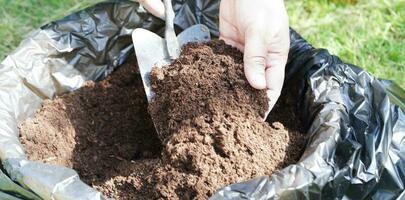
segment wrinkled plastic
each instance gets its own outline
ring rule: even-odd
[[[269,177],[261,177],[241,183],[236,183],[219,190],[211,199],[233,199],[238,198],[269,199],[397,199],[405,198],[404,186],[405,180],[405,116],[403,111],[405,103],[405,91],[388,81],[380,81],[357,67],[345,63],[325,50],[314,48],[291,29],[291,47],[286,73],[286,85],[297,85],[297,105],[301,109],[308,128],[309,140],[304,154],[298,163],[287,167]],[[142,27],[157,33],[162,33],[163,21],[148,14],[137,3],[128,1],[118,1],[99,4],[42,27],[34,32],[12,53],[0,65],[0,156],[6,176],[0,173],[0,199],[35,199],[39,197],[46,199],[105,199],[100,193],[83,183],[75,171],[64,167],[28,161],[18,138],[17,124],[33,114],[40,107],[43,100],[81,87],[86,80],[102,80],[124,62],[128,56],[134,56],[130,35],[133,29]],[[198,23],[208,26],[213,36],[218,36],[218,0],[181,0],[173,3],[176,14],[175,23],[180,30]]]
[[[303,117],[308,125],[309,140],[304,154],[296,165],[291,165],[269,177],[262,177],[242,183],[237,183],[221,189],[212,199],[248,198],[259,199],[277,198],[286,199],[403,199],[405,194],[404,190],[405,176],[405,116],[403,110],[391,102],[390,95],[398,105],[404,105],[403,90],[389,82],[377,80],[368,73],[352,65],[343,63],[338,57],[329,54],[326,50],[313,48],[296,33],[291,30],[291,48],[286,71],[287,77],[286,84],[295,83],[301,88],[296,97],[304,100],[298,103],[305,113]]]

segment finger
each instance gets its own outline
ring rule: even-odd
[[[244,48],[243,44],[240,43],[232,39],[225,37],[220,37],[220,40],[224,40],[224,41],[226,44],[236,48],[240,51],[243,52]]]
[[[135,0],[138,2],[150,13],[155,16],[162,19],[165,19],[165,11],[163,2],[160,0]]]
[[[226,44],[230,45],[234,47],[235,47],[242,52],[244,51],[244,46],[241,40],[239,39],[241,38],[239,33],[236,27],[234,26],[224,18],[221,17],[219,24],[220,34],[220,35],[219,39],[224,40]]]
[[[276,53],[269,53],[267,57],[269,67],[267,67],[265,73],[266,79],[267,95],[269,99],[269,112],[271,111],[278,99],[281,93],[284,81],[285,73],[285,66],[286,58],[282,55],[284,54]]]
[[[251,86],[257,89],[265,89],[266,87],[265,70],[266,64],[267,48],[267,44],[266,39],[263,34],[263,31],[251,29],[245,33],[244,61],[244,67],[245,75],[247,79]]]
[[[229,38],[238,42],[242,43],[242,39],[243,39],[240,35],[238,30],[236,26],[235,26],[225,18],[221,16],[219,21],[219,25],[220,37],[224,37]]]

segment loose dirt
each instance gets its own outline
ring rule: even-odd
[[[29,159],[41,161],[46,163],[62,165],[73,168],[78,171],[82,180],[109,196],[118,199],[131,199],[132,196],[141,194],[148,186],[144,180],[151,166],[159,162],[159,156],[162,148],[161,143],[157,137],[153,124],[147,110],[148,106],[139,73],[137,69],[135,60],[131,60],[125,64],[104,80],[97,83],[89,82],[82,88],[74,92],[63,95],[52,100],[46,100],[41,108],[32,119],[28,119],[20,125],[21,140]]]
[[[78,171],[82,180],[112,198],[119,199],[205,199],[210,196],[218,189],[231,183],[243,181],[257,176],[270,175],[276,170],[298,161],[304,147],[305,139],[298,117],[294,109],[294,102],[289,89],[283,91],[282,96],[270,115],[267,123],[259,121],[267,108],[266,93],[250,87],[243,74],[243,56],[239,51],[219,41],[203,44],[189,44],[183,49],[181,57],[170,66],[162,70],[154,69],[151,76],[153,88],[156,94],[154,101],[149,107],[149,111],[160,131],[156,133],[147,108],[147,104],[139,73],[133,60],[122,66],[106,79],[97,83],[90,82],[77,91],[46,101],[34,118],[27,120],[20,125],[21,139],[29,159],[71,167]]]

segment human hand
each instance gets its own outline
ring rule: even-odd
[[[288,17],[283,0],[222,0],[220,6],[220,18],[219,22],[220,36],[226,43],[237,48],[244,53],[244,69],[246,77],[251,86],[257,89],[267,89],[267,93],[270,100],[269,110],[271,110],[279,97],[282,89],[284,79],[285,67],[287,60],[289,48],[289,32]]]
[[[244,53],[244,70],[247,79],[252,86],[257,89],[267,89],[267,93],[270,100],[269,111],[272,109],[277,100],[280,95],[284,79],[285,65],[287,60],[289,48],[289,34],[288,17],[283,0],[222,0],[220,6],[220,18],[219,22],[220,36],[226,43],[235,47]],[[138,2],[152,14],[163,19],[164,19],[164,6],[162,0],[135,0]]]
[[[160,0],[135,0],[135,1],[140,3],[147,11],[156,17],[160,18],[164,20],[165,16],[165,10],[163,2]]]

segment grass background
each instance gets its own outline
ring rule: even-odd
[[[378,77],[393,80],[405,89],[405,0],[285,0],[290,19],[290,25],[312,44],[316,47],[326,48],[333,54],[337,55],[346,62],[352,63],[365,69]],[[100,1],[101,0],[0,0],[0,61],[13,50],[29,32],[51,21],[55,20]]]

